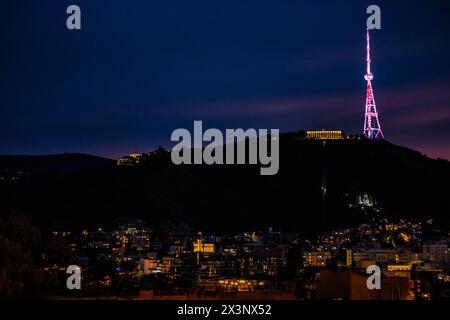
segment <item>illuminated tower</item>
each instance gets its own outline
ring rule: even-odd
[[[367,40],[367,56],[366,60],[367,64],[367,68],[365,77],[364,77],[367,82],[367,87],[365,108],[364,129],[363,135],[370,139],[383,139],[384,137],[380,124],[377,111],[371,82],[373,79],[373,75],[371,72],[370,46],[369,30],[367,30],[366,38]]]

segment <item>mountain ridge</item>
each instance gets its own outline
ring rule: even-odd
[[[349,206],[359,195],[368,194],[375,199],[386,216],[394,218],[408,217],[435,218],[448,226],[450,206],[446,199],[449,192],[450,165],[448,161],[431,159],[414,150],[392,144],[386,141],[370,141],[355,138],[346,140],[326,141],[301,139],[298,133],[280,135],[280,170],[276,176],[259,176],[259,165],[175,165],[171,163],[169,151],[161,150],[153,153],[136,167],[116,166],[112,160],[100,161],[98,166],[83,166],[64,172],[51,172],[26,175],[13,182],[4,181],[0,183],[0,190],[6,199],[0,206],[0,216],[14,209],[21,210],[49,227],[59,228],[105,226],[119,216],[131,216],[145,219],[151,225],[156,226],[166,219],[188,221],[195,229],[222,232],[260,228],[271,226],[290,231],[310,232],[357,223],[363,217]],[[324,197],[321,188],[325,180],[327,192]],[[0,173],[3,168],[0,155]]]

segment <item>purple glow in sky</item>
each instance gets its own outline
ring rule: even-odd
[[[279,128],[282,132],[312,129],[340,129],[349,134],[362,133],[365,96],[365,37],[366,7],[373,3],[357,1],[219,1],[135,1],[129,4],[122,1],[76,1],[82,10],[83,28],[79,31],[68,31],[65,25],[67,2],[7,0],[0,3],[0,40],[2,44],[0,57],[0,154],[36,154],[80,152],[116,158],[134,151],[143,152],[170,145],[170,133],[178,127],[191,128],[194,120],[202,120],[205,126],[219,128]],[[450,65],[445,61],[450,54],[450,12],[448,1],[378,1],[382,14],[382,29],[371,32],[373,87],[383,132],[388,141],[415,149],[432,157],[450,159]]]

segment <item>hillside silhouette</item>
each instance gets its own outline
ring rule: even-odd
[[[374,199],[383,214],[394,219],[405,217],[434,218],[444,227],[449,226],[450,203],[447,199],[449,193],[450,165],[448,161],[431,159],[415,151],[383,141],[371,141],[363,139],[330,140],[325,143],[317,140],[304,140],[301,132],[284,134],[280,137],[280,166],[278,174],[273,176],[260,176],[259,165],[184,165],[176,166],[170,161],[170,152],[160,149],[147,156],[136,167],[117,166],[114,161],[86,155],[70,154],[47,156],[0,156],[0,171],[4,176],[0,183],[1,201],[0,212],[2,216],[13,210],[22,210],[44,229],[55,229],[109,226],[116,217],[141,217],[151,226],[157,227],[165,220],[183,221],[191,225],[194,229],[222,233],[266,228],[270,226],[287,231],[309,233],[353,225],[364,219],[362,212],[350,206],[360,195],[367,194]],[[327,191],[325,196],[321,188],[325,182]]]

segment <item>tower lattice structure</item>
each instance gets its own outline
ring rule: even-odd
[[[365,78],[367,82],[366,98],[365,109],[364,126],[364,130],[363,134],[369,139],[384,139],[384,137],[379,120],[372,86],[373,75],[371,71],[370,45],[369,29],[367,29],[366,37],[367,43],[367,55],[366,62],[367,66]]]

